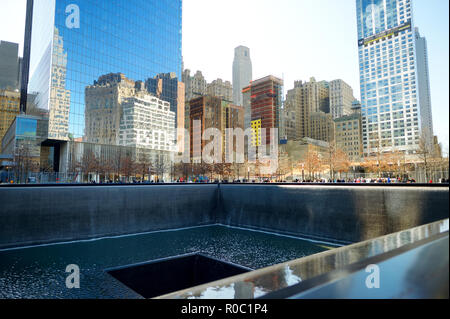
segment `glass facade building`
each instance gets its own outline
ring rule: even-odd
[[[181,46],[182,40],[181,36],[182,0],[116,0],[112,1],[84,0],[28,0],[27,23],[31,25],[31,32],[27,32],[25,42],[29,44],[28,56],[23,57],[29,60],[29,74],[28,93],[34,96],[33,103],[27,103],[27,114],[45,114],[49,121],[48,140],[61,141],[83,137],[85,133],[85,89],[102,76],[114,73],[123,73],[127,78],[142,82],[161,73],[174,73],[180,78],[182,65]]]
[[[369,155],[377,152],[392,151],[403,151],[407,153],[414,153],[418,146],[421,132],[421,115],[419,101],[418,79],[416,57],[416,47],[412,4],[412,0],[356,0],[358,32],[359,60],[361,91],[361,104],[364,154]]]
[[[4,154],[8,154],[14,156],[20,155],[23,157],[29,157],[38,161],[42,155],[41,152],[41,144],[45,139],[47,135],[48,124],[46,120],[36,117],[24,115],[18,115],[13,122],[6,133],[2,141],[2,147],[4,151]]]

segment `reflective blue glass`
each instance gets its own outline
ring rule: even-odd
[[[40,0],[34,1],[32,43],[30,63],[30,82],[28,91],[36,96],[34,105],[40,110],[46,110],[49,118],[49,139],[67,140],[71,135],[76,138],[84,136],[85,122],[85,89],[101,76],[112,73],[123,73],[127,78],[137,81],[144,81],[161,73],[175,73],[180,79],[182,62],[181,49],[181,30],[182,0]]]
[[[19,117],[17,118],[16,129],[16,137],[36,137],[37,125],[37,120],[35,119],[23,118]]]
[[[398,26],[397,0],[357,0],[358,24],[358,35],[360,39],[365,38],[395,27]]]

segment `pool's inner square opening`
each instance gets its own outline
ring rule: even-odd
[[[126,286],[145,298],[152,298],[164,295],[173,292],[189,288],[251,271],[252,269],[235,264],[227,262],[198,253],[190,254],[136,264],[113,269],[106,270],[109,274]]]

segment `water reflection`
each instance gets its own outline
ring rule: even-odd
[[[194,252],[199,252],[222,260],[231,262],[254,269],[257,269],[327,250],[320,245],[306,241],[250,231],[217,226],[205,227],[124,237],[46,246],[22,249],[0,251],[0,298],[136,298],[137,296],[125,288],[117,281],[105,273],[104,269]],[[221,287],[209,287],[205,291],[185,296],[190,298],[243,298],[251,294],[257,296],[267,293],[265,289],[254,286],[250,281]],[[81,276],[80,281],[81,289],[66,289],[65,284],[66,275],[65,270],[68,264],[77,264],[80,268]]]
[[[252,285],[252,290],[245,290],[244,298],[255,298],[260,296],[295,284],[302,280],[306,280],[331,271],[338,269],[355,262],[387,252],[411,243],[448,231],[448,219],[441,221],[392,234],[375,239],[328,251],[319,254],[298,259],[235,277],[212,283],[216,291],[226,292],[231,295],[231,289],[235,290],[234,296],[243,297],[242,291],[236,291],[237,284],[244,281],[248,285]],[[191,289],[188,293],[191,296],[198,296],[198,298],[209,298],[202,294],[210,288],[206,285]],[[185,293],[181,292],[166,296],[169,298],[185,298]]]

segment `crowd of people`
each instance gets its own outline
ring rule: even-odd
[[[187,183],[203,184],[220,183],[233,183],[237,184],[242,183],[284,183],[307,184],[413,184],[417,183],[415,179],[411,178],[399,178],[401,177],[393,178],[389,177],[377,178],[373,178],[357,177],[359,178],[345,179],[333,179],[321,178],[300,180],[296,179],[292,181],[288,181],[283,179],[270,179],[266,178],[246,179],[233,179],[235,180],[219,179],[212,180],[205,178],[201,178],[185,179],[181,178],[171,181],[167,181],[162,179],[146,180],[133,179],[131,180],[111,180],[101,181],[91,180],[89,184],[100,184],[104,185],[111,184],[151,184],[180,183],[184,184]],[[449,184],[449,179],[442,178],[436,181],[430,180],[429,179],[428,184]],[[26,184],[40,184],[36,178],[31,177],[27,179]],[[14,180],[2,180],[1,184],[15,184]]]

